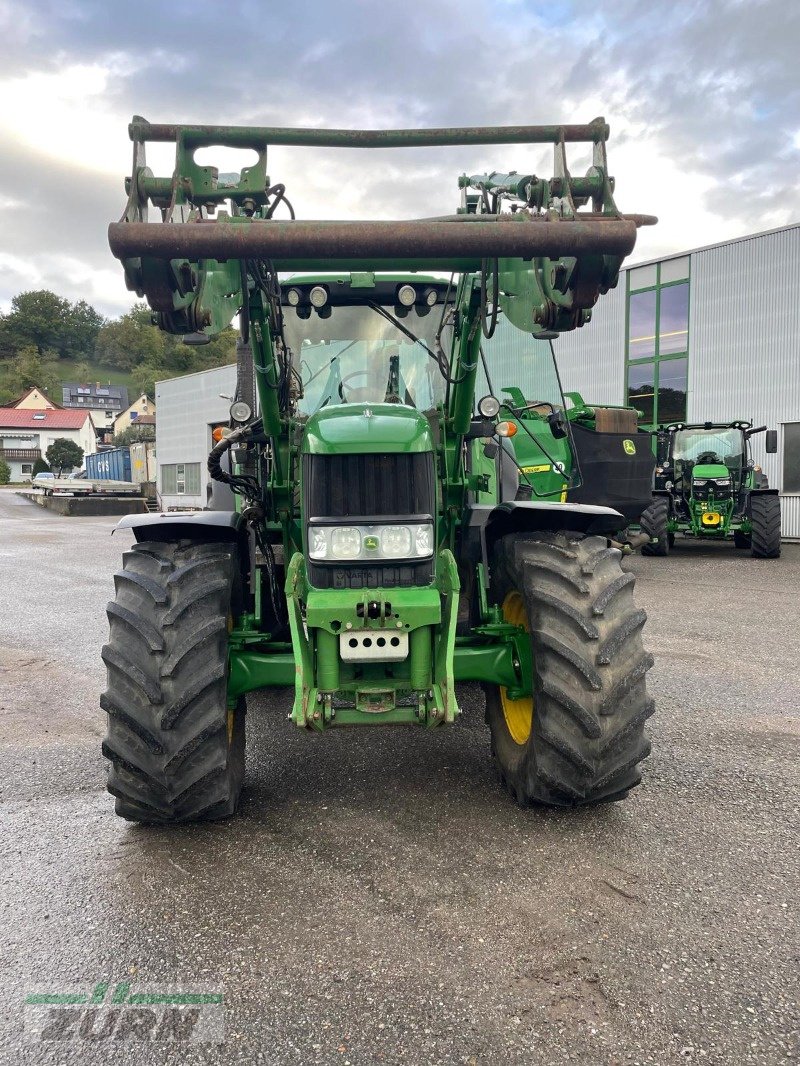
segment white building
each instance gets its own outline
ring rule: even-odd
[[[600,298],[588,325],[553,341],[564,391],[578,391],[589,403],[630,404],[645,412],[645,422],[652,426],[677,421],[692,422],[746,420],[778,430],[778,454],[765,454],[763,433],[752,438],[754,461],[763,467],[771,486],[781,489],[784,537],[800,539],[800,223],[622,269],[617,288]],[[535,398],[536,386],[518,360],[515,382],[529,399]]]
[[[31,479],[33,465],[37,459],[46,459],[47,448],[58,438],[65,438],[73,441],[83,449],[84,456],[96,450],[96,436],[94,424],[88,411],[53,409],[0,408],[0,458],[4,458],[11,468],[11,481],[23,481]]]
[[[212,444],[211,434],[216,425],[228,425],[231,400],[236,388],[236,365],[221,367],[156,383],[155,403],[158,410],[156,429],[156,450],[158,470],[158,489],[163,509],[177,508],[184,509],[202,508],[207,505],[209,478],[206,463]]]

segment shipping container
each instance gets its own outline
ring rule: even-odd
[[[131,480],[136,484],[141,484],[147,482],[155,482],[157,477],[156,458],[156,446],[154,441],[133,443],[130,447],[130,454]]]
[[[86,455],[86,467],[87,477],[91,479],[126,481],[131,482],[131,462],[130,447],[119,447]]]

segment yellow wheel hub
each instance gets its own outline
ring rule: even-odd
[[[534,703],[532,696],[514,699],[509,696],[507,688],[499,685],[502,709],[508,730],[515,743],[523,746],[529,739],[532,729]],[[503,619],[508,623],[521,626],[528,632],[529,626],[523,598],[518,591],[512,591],[506,596],[502,606]]]

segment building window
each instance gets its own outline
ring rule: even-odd
[[[628,289],[626,362],[628,403],[642,411],[644,424],[654,425],[686,420],[687,407],[689,297],[689,257],[685,256],[663,262],[632,269],[626,272]]]
[[[784,423],[783,430],[783,493],[800,494],[800,422]]]
[[[200,473],[201,465],[197,463],[189,463],[187,464],[166,464],[161,467],[161,492],[165,495],[200,495]]]
[[[23,463],[21,466],[21,475],[30,475],[32,472],[32,464],[27,464]]]

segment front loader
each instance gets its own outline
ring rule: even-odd
[[[219,818],[235,812],[242,787],[247,693],[291,685],[293,725],[321,733],[346,726],[405,725],[426,732],[458,721],[457,681],[482,682],[493,754],[502,780],[517,802],[567,807],[623,798],[640,780],[640,764],[650,750],[643,727],[653,708],[644,683],[653,658],[641,646],[645,614],[633,604],[633,575],[623,572],[613,539],[628,519],[609,507],[521,496],[511,419],[493,394],[476,395],[479,367],[487,371],[510,344],[520,364],[538,357],[537,335],[583,327],[600,295],[616,284],[621,263],[634,246],[637,226],[655,220],[618,212],[606,163],[608,128],[602,118],[583,126],[356,131],[154,125],[135,117],[130,127],[134,157],[124,218],[108,230],[112,252],[122,261],[128,286],[149,301],[161,328],[199,344],[239,318],[239,379],[229,427],[213,447],[207,464],[217,487],[215,510],[126,517],[136,541],[115,578],[116,597],[109,606],[108,685],[100,703],[108,715],[109,786],[121,816],[148,824]],[[396,222],[297,221],[283,185],[266,177],[268,145],[338,147],[553,144],[554,177],[495,172],[461,177],[461,208],[452,216]],[[577,481],[569,423],[556,413],[537,427],[542,446]],[[255,150],[256,164],[225,177],[194,159],[198,149],[217,145]],[[175,142],[176,160],[172,177],[155,177],[144,160],[147,141]],[[564,401],[552,360],[541,365],[541,392],[563,413]],[[567,144],[589,145],[594,161],[584,177],[569,174]],[[160,223],[147,221],[151,203],[160,211]]]

